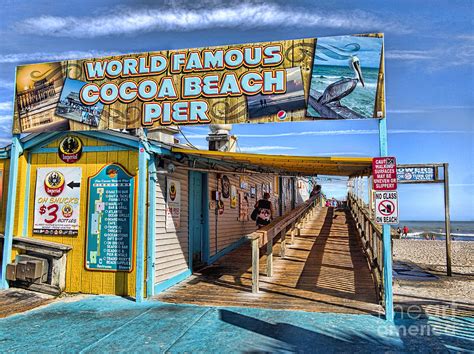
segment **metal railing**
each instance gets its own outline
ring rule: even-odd
[[[369,266],[374,278],[376,285],[377,294],[380,300],[384,299],[383,272],[383,252],[382,229],[373,219],[369,210],[369,207],[365,205],[363,201],[359,199],[354,195],[350,193],[348,196],[348,206],[355,221],[364,252],[368,260]]]
[[[251,242],[252,250],[252,293],[259,293],[259,270],[260,248],[266,246],[266,253],[267,257],[266,264],[266,275],[270,277],[273,275],[273,247],[275,240],[280,239],[280,256],[284,259],[287,242],[286,236],[289,231],[291,243],[294,243],[295,234],[300,235],[300,231],[309,220],[317,212],[320,201],[320,197],[313,197],[286,214],[275,219],[269,224],[246,236]]]

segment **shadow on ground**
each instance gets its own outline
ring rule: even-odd
[[[376,316],[322,313],[246,308],[224,308],[169,304],[153,301],[137,304],[123,298],[111,296],[91,296],[78,301],[58,302],[39,309],[8,317],[0,320],[0,352],[65,352],[180,352],[199,351],[212,352],[245,351],[336,352],[347,351],[354,352],[459,351],[473,349],[474,319],[461,317],[435,317],[403,318],[401,313],[393,325]]]

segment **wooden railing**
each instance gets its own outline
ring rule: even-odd
[[[380,225],[376,224],[370,214],[368,207],[364,204],[362,200],[358,199],[355,195],[349,194],[348,197],[348,206],[355,221],[364,252],[366,255],[373,276],[376,283],[377,293],[379,300],[383,299],[383,292],[384,288],[383,283],[383,254],[382,231]]]
[[[280,256],[284,259],[287,241],[287,233],[289,233],[291,242],[290,243],[294,242],[295,234],[300,235],[300,231],[318,209],[320,202],[320,197],[313,197],[286,214],[275,219],[269,224],[246,236],[251,242],[252,248],[252,293],[259,293],[259,270],[260,248],[266,246],[267,263],[266,266],[266,275],[270,277],[273,275],[273,247],[275,240],[280,239]]]

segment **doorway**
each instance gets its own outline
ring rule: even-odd
[[[196,171],[189,171],[189,251],[190,269],[194,271],[204,266],[208,263],[209,255],[209,236],[208,227],[209,223],[208,192],[208,174]]]

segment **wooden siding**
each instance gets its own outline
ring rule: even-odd
[[[238,240],[242,237],[256,230],[255,221],[251,220],[247,221],[239,221],[239,211],[238,202],[236,208],[230,208],[230,198],[224,199],[224,213],[221,215],[216,215],[214,208],[209,210],[209,233],[210,255],[212,256]],[[250,186],[255,187],[258,183],[260,186],[260,191],[263,183],[267,184],[271,183],[272,187],[271,200],[275,211],[275,215],[278,215],[278,195],[273,193],[278,189],[275,189],[275,179],[273,175],[264,175],[266,174],[252,175],[247,177],[248,188],[244,190],[240,188],[240,181],[239,176],[235,176],[230,173],[226,174],[229,179],[231,184],[237,187],[237,192],[244,191],[250,194]],[[208,183],[209,193],[216,190],[221,191],[222,187],[221,183],[217,179],[216,173],[208,173]],[[251,213],[257,200],[256,198],[249,198],[249,213]]]
[[[281,197],[282,203],[281,202],[282,208],[282,215],[286,214],[287,213],[292,210],[292,201],[294,194],[294,190],[291,177],[282,177],[282,182],[280,188]]]
[[[156,229],[155,236],[156,240],[155,244],[155,284],[160,283],[188,269],[188,241],[189,237],[188,228],[188,171],[178,167],[174,173],[169,176],[169,178],[180,181],[181,195],[180,193],[181,203],[180,228],[175,231],[166,229],[166,177],[162,175],[158,175],[156,187]]]

